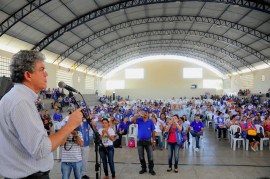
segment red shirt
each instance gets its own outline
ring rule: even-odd
[[[176,143],[177,142],[176,135],[176,127],[171,127],[169,131],[169,133],[168,142],[172,143]]]

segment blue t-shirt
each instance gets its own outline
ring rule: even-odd
[[[60,114],[54,113],[53,118],[55,121],[60,121],[61,119],[62,117],[63,119],[62,114]]]
[[[119,132],[121,128],[122,132],[124,130],[126,130],[128,133],[129,125],[132,124],[129,120],[128,122],[127,120],[126,125],[122,120],[120,124],[119,123],[118,132]]]
[[[84,147],[89,146],[90,142],[89,132],[90,128],[90,127],[87,121],[85,120],[84,119],[80,127],[80,131],[82,132],[84,144],[83,145]]]
[[[122,121],[122,116],[123,118],[122,114],[118,114],[116,113],[115,112],[114,117],[120,121]]]
[[[194,121],[189,125],[194,128],[192,129],[196,132],[200,132],[202,127],[203,129],[204,127],[204,126],[202,122],[200,120],[197,124],[196,121]]]
[[[155,129],[155,127],[153,121],[150,119],[148,119],[145,123],[142,117],[139,118],[137,118],[136,123],[137,125],[138,123],[138,138],[143,140],[148,139],[150,139],[152,135],[152,131],[156,130]]]

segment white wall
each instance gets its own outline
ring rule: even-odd
[[[73,72],[72,83],[72,87],[79,91],[80,93],[85,94],[94,94],[96,89],[100,86],[96,86],[100,83],[97,82],[99,78],[95,78],[95,83],[94,81],[95,86],[94,89],[85,89],[85,82],[86,74],[84,73],[72,70],[69,72]],[[66,68],[62,67],[52,64],[48,63],[45,62],[45,66],[47,70],[48,74],[47,82],[48,80],[47,87],[50,88],[54,88],[58,87],[58,85],[56,81],[56,73],[59,68],[63,70],[70,71]]]
[[[268,68],[266,69],[258,70],[250,73],[246,73],[238,75],[231,76],[230,81],[230,88],[228,89],[224,89],[225,94],[226,93],[233,92],[238,92],[240,88],[241,89],[245,89],[241,87],[241,75],[252,74],[254,75],[254,86],[253,88],[249,88],[251,92],[255,94],[260,92],[263,94],[267,92],[270,87],[270,68]],[[262,75],[264,75],[265,79],[266,80],[262,81]]]
[[[94,87],[94,89],[85,89],[85,82],[86,74],[78,71],[73,71],[73,73],[72,86],[83,94],[94,94],[96,89],[100,88],[98,81],[100,81],[100,79],[99,78],[95,78]],[[68,71],[68,69],[51,63],[44,62],[46,69],[48,73],[47,82],[47,88],[54,88],[58,87],[58,85],[56,81],[56,75],[57,69],[61,68],[62,69]],[[10,52],[5,52],[7,51],[0,50],[0,56],[6,57],[11,59],[14,54]],[[104,90],[100,90],[104,95]],[[80,80],[79,82],[78,78],[79,76]],[[102,89],[104,89],[103,87]]]
[[[156,61],[147,61],[138,63],[126,68],[144,68],[144,79],[125,79],[125,69],[121,70],[107,80],[125,80],[125,89],[122,90],[118,89],[115,90],[116,94],[124,97],[125,98],[129,95],[131,99],[146,98],[159,98],[166,99],[174,97],[198,97],[208,91],[211,94],[217,94],[217,92],[214,88],[203,89],[203,80],[204,79],[209,79],[216,80],[221,78],[211,71],[205,68],[203,68],[203,79],[194,79],[184,79],[182,76],[184,67],[190,67],[192,68],[197,67],[201,68],[201,66],[191,63],[181,61],[161,59]],[[196,84],[199,89],[191,89],[191,84]],[[107,90],[106,95],[112,95],[112,90]],[[222,93],[222,91],[218,91],[218,94]]]
[[[115,90],[115,94],[116,96],[119,95],[123,97],[125,100],[129,95],[130,97],[130,99],[172,99],[172,97],[178,98],[183,97],[189,98],[196,97],[200,97],[200,94],[205,94],[206,92],[212,94],[216,94],[216,90],[214,89],[169,89],[161,89],[155,88],[157,89],[119,89]]]

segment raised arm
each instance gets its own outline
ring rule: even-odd
[[[139,119],[140,115],[135,115],[131,120],[131,122],[135,124],[137,119],[138,117]]]

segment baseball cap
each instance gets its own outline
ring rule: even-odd
[[[144,111],[149,113],[149,109],[145,107],[146,108],[141,109]]]

